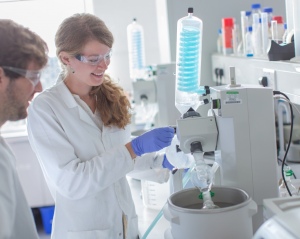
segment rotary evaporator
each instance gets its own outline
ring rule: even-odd
[[[262,207],[264,199],[278,197],[278,181],[273,91],[271,88],[249,85],[237,85],[235,79],[235,67],[230,67],[230,74],[231,84],[222,86],[210,87],[200,87],[201,67],[202,30],[202,21],[193,15],[193,8],[188,8],[188,16],[178,19],[177,26],[176,84],[175,95],[175,104],[181,115],[176,124],[176,134],[171,145],[166,152],[169,160],[177,169],[190,168],[187,172],[194,187],[175,191],[168,199],[163,211],[165,218],[170,222],[170,226],[165,232],[165,238],[175,239],[180,238],[251,238],[256,230],[263,222],[263,212]],[[205,116],[201,116],[197,111],[202,104],[209,104],[210,108]],[[205,158],[205,153],[214,153],[214,159],[208,162]]]

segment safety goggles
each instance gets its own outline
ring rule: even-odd
[[[84,56],[80,54],[75,55],[75,58],[80,61],[87,64],[94,66],[99,65],[100,62],[104,61],[107,66],[110,62],[110,61],[112,54],[112,49],[110,49],[110,51],[104,55],[98,55]]]
[[[35,87],[40,81],[41,75],[41,71],[27,70],[19,68],[7,66],[1,66],[2,68],[15,73],[28,79],[32,82]]]

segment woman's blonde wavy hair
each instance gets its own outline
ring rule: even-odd
[[[57,57],[63,51],[73,55],[79,54],[86,43],[91,40],[96,40],[112,49],[114,39],[112,34],[103,21],[94,15],[86,13],[82,13],[80,14],[75,14],[62,22],[55,36],[56,51]],[[131,116],[130,111],[131,106],[129,101],[122,88],[118,84],[113,82],[109,76],[105,74],[103,83],[99,86],[93,87],[90,93],[97,96],[97,109],[99,110],[102,122],[106,126],[115,126],[119,128],[123,128],[130,123]],[[66,66],[62,64],[62,68],[65,75],[67,71]]]

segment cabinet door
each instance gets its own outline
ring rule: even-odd
[[[27,136],[21,136],[17,137],[10,137],[5,138],[6,142],[10,145],[17,159],[16,164],[17,172],[27,200],[30,207],[38,207],[52,205],[54,204],[54,202],[44,178],[41,168],[35,154],[32,150],[28,140]]]

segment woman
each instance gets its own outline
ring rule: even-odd
[[[145,153],[155,152],[171,144],[175,130],[169,127],[154,129],[130,141],[130,104],[121,88],[112,82],[105,72],[110,62],[113,36],[102,20],[90,14],[76,14],[64,20],[57,31],[55,40],[57,51],[57,55],[62,64],[63,70],[56,85],[40,94],[32,103],[29,110],[31,115],[28,119],[28,132],[30,142],[38,158],[51,192],[55,201],[55,212],[52,231],[52,239],[71,238],[94,238],[138,238],[138,229],[136,213],[127,180],[125,175],[133,170],[146,170],[152,168],[162,169],[163,157],[154,153],[139,157]]]

